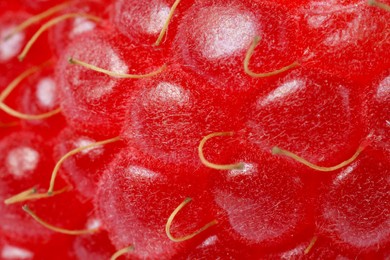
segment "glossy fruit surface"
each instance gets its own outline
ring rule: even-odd
[[[0,259],[321,259],[388,259],[390,255],[390,142],[389,17],[389,1],[338,0],[254,1],[245,0],[183,1],[164,0],[130,1],[117,0],[61,1],[46,0],[34,1],[0,1]]]

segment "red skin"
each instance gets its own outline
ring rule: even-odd
[[[59,108],[59,98],[58,100],[59,91],[58,86],[55,81],[53,73],[53,64],[51,64],[30,75],[17,85],[11,93],[3,102],[12,109],[17,111],[26,115],[37,115],[49,112]],[[54,135],[64,126],[65,122],[61,114],[57,114],[45,119],[21,120],[1,110],[0,115],[0,121],[3,123],[21,122],[19,123],[25,128],[34,128],[37,130],[45,131],[50,130],[51,134]],[[24,65],[16,69],[12,76],[16,78],[19,70],[26,69]],[[7,86],[15,79],[7,78],[8,82],[4,85]],[[24,71],[20,71],[21,75]]]
[[[218,92],[218,86],[202,82],[202,78],[192,72],[184,72],[181,67],[172,65],[162,74],[152,78],[138,81],[138,88],[129,100],[126,119],[121,136],[136,147],[143,150],[147,155],[165,162],[187,165],[190,169],[196,169],[201,165],[197,153],[197,147],[202,138],[211,133],[222,129],[233,130],[237,129],[240,123],[234,110],[226,103],[219,102],[212,97]]]
[[[19,120],[12,116],[2,110],[0,110],[0,124],[4,127],[9,128],[7,127],[9,124],[14,125],[15,123],[20,124]],[[8,75],[0,76],[0,92],[2,92],[6,87],[13,79],[12,76],[15,77],[15,75],[12,75],[14,73],[4,73],[7,74],[12,74]],[[15,103],[15,99],[20,95],[13,93],[11,93],[4,101],[4,103],[11,107],[15,107],[19,104]],[[15,70],[21,73],[23,72],[23,68],[20,66],[16,66]],[[10,71],[4,68],[9,66],[0,66],[2,67],[1,71]],[[12,66],[9,67],[13,67],[11,64],[8,64]],[[1,126],[0,129],[2,128]]]
[[[0,91],[2,91],[16,78],[22,73],[34,66],[38,66],[47,61],[51,55],[50,51],[46,53],[35,52],[33,51],[29,53],[23,62],[18,61],[17,57],[40,24],[27,28],[27,29],[0,43],[3,47],[0,52],[0,68],[1,72],[0,79]],[[0,18],[1,37],[6,37],[12,28],[13,28],[32,16],[32,15],[22,10],[14,10],[10,10],[4,11]],[[21,109],[23,102],[21,96],[27,94],[22,86],[17,86],[14,92],[9,95],[4,101],[9,106],[17,110]],[[0,122],[7,123],[18,121],[18,120],[0,110]],[[37,48],[48,49],[46,39],[43,35],[35,44],[32,48]],[[23,80],[20,85],[26,84],[27,80]]]
[[[119,151],[119,143],[105,146],[101,155],[95,150],[68,158],[61,168],[54,190],[70,185],[74,190],[48,199],[27,202],[30,208],[50,224],[70,229],[88,229],[93,221],[101,221],[104,232],[84,236],[72,237],[46,230],[20,209],[22,204],[0,206],[0,254],[5,245],[13,245],[33,251],[35,259],[108,259],[115,251],[131,244],[135,245],[135,251],[127,254],[128,259],[152,258],[197,259],[333,259],[337,258],[384,259],[389,257],[389,181],[388,84],[389,68],[388,13],[361,0],[324,1],[318,6],[320,0],[274,1],[247,0],[181,1],[160,47],[153,46],[159,32],[145,34],[140,25],[158,0],[138,1],[78,1],[59,13],[82,12],[104,17],[102,23],[90,32],[71,34],[74,19],[65,21],[50,29],[50,42],[44,33],[21,64],[15,54],[8,60],[0,61],[0,91],[23,71],[52,57],[56,63],[55,78],[61,91],[60,101],[67,126],[59,137],[52,139],[65,126],[61,116],[36,122],[20,122],[21,127],[0,128],[0,201],[35,185],[42,191],[46,191],[55,162],[65,153],[73,149],[74,141],[85,134],[96,141],[121,135],[125,148]],[[55,0],[19,1],[0,1],[0,30],[9,22],[19,23],[31,16],[62,2]],[[37,150],[42,160],[30,174],[18,179],[12,176],[5,160],[12,146],[28,145]],[[7,104],[23,112],[34,114],[48,111],[38,105],[35,98],[35,81],[52,73],[48,70],[29,77],[6,100]],[[350,157],[368,134],[370,144],[351,165],[330,173],[316,172],[290,158],[270,154],[271,148],[277,145],[322,166],[334,165]],[[207,160],[217,163],[248,162],[258,167],[251,173],[211,170],[202,165],[197,154],[197,147],[202,137],[215,131],[234,131],[234,137],[218,137],[208,141],[204,149]],[[168,68],[158,76],[140,80],[111,78],[76,65],[68,64],[69,55],[107,69],[120,70],[127,66],[129,73],[139,74],[154,71],[166,63]],[[248,65],[255,72],[269,72],[299,60],[301,67],[269,78],[255,79],[244,73],[243,59],[255,34],[262,37]],[[187,241],[178,243],[170,241],[163,230],[169,215],[186,197],[194,199],[178,213],[172,224],[172,235],[179,237],[191,233],[213,219],[219,223]],[[307,87],[289,92],[279,86],[294,79],[308,81]],[[155,88],[164,82],[178,84],[189,96],[188,100],[177,88]],[[23,45],[46,20],[27,29]],[[319,239],[307,255],[304,251],[314,235]],[[11,122],[15,119],[0,112],[0,122]],[[222,25],[217,30],[209,29],[220,21]],[[268,98],[285,94],[280,100]],[[169,8],[175,1],[165,0]],[[89,200],[94,197],[94,206]]]
[[[66,260],[75,259],[72,251],[71,244],[74,237],[66,236],[57,236],[48,240],[44,240],[36,241],[40,244],[26,243],[20,243],[10,240],[5,239],[2,241],[0,241],[0,255],[5,259],[53,259]],[[17,255],[21,253],[14,250],[23,250],[23,255]]]
[[[34,32],[34,28],[27,29],[26,31],[12,37],[7,40],[3,40],[3,36],[4,37],[8,36],[12,29],[24,21],[32,16],[32,15],[22,9],[15,10],[9,9],[1,9],[2,12],[0,18],[0,32],[2,40],[1,44],[0,59],[0,68],[2,72],[0,78],[1,88],[2,88],[11,81],[21,72],[31,66],[31,62],[37,62],[37,64],[42,61],[46,59],[50,56],[50,52],[46,55],[42,55],[42,54],[38,56],[33,54],[27,61],[26,59],[27,64],[20,63],[17,59],[17,55],[20,53],[24,46],[27,42]],[[45,41],[43,40],[38,42],[41,43]],[[42,46],[43,48],[45,44]]]
[[[173,242],[167,237],[164,228],[169,216],[187,196],[194,199],[179,212],[172,223],[171,232],[176,238],[190,234],[209,222],[215,219],[215,206],[208,192],[208,173],[204,171],[188,172],[186,168],[154,161],[145,161],[143,155],[136,150],[129,147],[120,153],[107,169],[101,179],[95,203],[99,216],[106,228],[112,242],[118,250],[126,246],[134,245],[136,249],[130,255],[135,259],[143,258],[154,259],[163,257],[170,258],[181,252],[185,252],[189,246],[197,243],[211,234],[216,227],[211,227],[194,238],[181,243]]]
[[[273,254],[269,254],[261,258],[264,259],[280,259],[303,260],[315,260],[320,259],[325,260],[329,260],[346,257],[335,249],[331,241],[324,237],[320,237],[316,236],[316,240],[310,250],[306,254],[305,252],[309,246],[312,242],[314,235],[298,242],[295,246],[284,251]]]
[[[186,65],[185,68],[193,70],[207,79],[224,88],[226,92],[232,96],[237,94],[241,96],[245,93],[249,94],[267,85],[267,79],[255,79],[245,73],[243,63],[248,48],[257,34],[262,39],[254,52],[248,67],[253,71],[261,73],[277,70],[298,60],[302,55],[303,51],[296,47],[294,34],[297,29],[297,24],[283,6],[270,2],[253,3],[249,1],[201,1],[190,9],[183,18],[172,49],[172,56],[181,63]],[[223,41],[230,41],[238,43],[231,48],[224,46]],[[231,29],[238,24],[246,27],[242,30]],[[226,21],[226,17],[237,20],[230,23]],[[213,36],[215,32],[219,33],[218,37]],[[213,30],[208,28],[214,25]],[[244,94],[243,98],[248,97]]]
[[[389,192],[390,187],[389,180],[390,173],[389,158],[380,150],[373,149],[369,146],[354,163],[342,170],[332,175],[331,180],[322,182],[319,192],[318,206],[317,226],[318,232],[330,238],[333,242],[335,247],[351,257],[357,254],[374,254],[377,258],[390,244],[389,209],[387,206],[390,202],[390,196]]]
[[[116,250],[109,239],[107,232],[102,230],[98,233],[89,235],[79,236],[75,237],[73,243],[72,247],[70,251],[74,252],[76,259],[88,259],[105,260],[110,258]]]
[[[123,146],[123,142],[115,142],[117,143],[106,144],[89,150],[85,150],[66,159],[61,166],[59,173],[73,189],[77,191],[76,196],[83,200],[92,200],[96,194],[97,186],[98,181],[105,167],[108,165]],[[67,153],[75,149],[102,140],[96,140],[85,135],[76,133],[67,126],[58,136],[54,148],[54,158],[57,161]]]
[[[81,5],[79,4],[87,1],[79,0],[72,0],[68,1],[62,0],[37,0],[33,1],[23,0],[18,0],[21,2],[22,6],[24,6],[29,10],[34,13],[40,13],[60,4],[67,2],[71,3],[73,5]],[[107,6],[110,4],[111,0],[87,0],[90,2],[95,2],[96,4],[103,3]]]
[[[165,19],[175,1],[173,0],[150,0],[144,1],[130,0],[114,0],[111,9],[110,16],[110,20],[117,29],[119,31],[133,42],[137,44],[144,44],[151,45],[155,43],[165,22],[162,18],[161,23],[151,24],[150,16],[156,21],[160,16]],[[177,32],[177,28],[181,21],[180,19],[187,10],[194,2],[194,0],[190,0],[188,1],[182,1],[177,7],[172,18],[169,23],[169,27],[166,34],[161,42],[161,46],[165,48],[172,45],[173,39]]]
[[[1,201],[28,189],[35,187],[41,192],[45,192],[48,186],[54,165],[54,161],[47,155],[53,152],[49,147],[53,146],[52,140],[46,136],[44,137],[32,131],[26,132],[18,131],[1,140],[0,148],[3,152],[1,158],[1,166],[3,174],[0,180],[1,190]],[[45,220],[53,225],[74,227],[75,228],[82,226],[85,222],[87,212],[91,211],[91,205],[80,203],[76,198],[72,192],[66,193],[42,200],[26,202],[30,208]],[[42,241],[47,241],[59,234],[57,234],[43,227],[37,223],[21,209],[22,203],[8,205],[2,204],[0,209],[2,213],[1,216],[1,222],[0,233],[14,242],[29,244],[34,240],[37,245]],[[55,190],[65,187],[65,183],[59,175],[56,182]],[[74,207],[78,207],[77,213],[73,212]]]
[[[359,0],[345,0],[323,1],[311,0],[296,9],[296,14],[299,18],[301,27],[296,35],[301,39],[299,46],[306,46],[306,56],[302,58],[302,62],[303,66],[312,69],[320,69],[343,78],[368,83],[377,77],[384,69],[389,67],[390,63],[389,57],[386,53],[390,46],[387,34],[388,27],[389,13],[376,7],[368,6],[367,1]],[[388,1],[379,1],[388,4]]]
[[[69,125],[82,132],[91,134],[94,136],[113,137],[119,134],[125,116],[126,108],[126,104],[132,91],[135,87],[136,79],[119,79],[108,76],[77,65],[72,65],[68,63],[69,56],[106,69],[133,74],[138,74],[149,73],[158,69],[165,63],[162,54],[158,48],[154,48],[150,46],[137,46],[128,42],[127,39],[113,31],[108,31],[96,30],[92,33],[84,35],[71,44],[61,58],[57,66],[57,80],[61,90],[61,107]]]
[[[209,259],[211,256],[215,259],[227,260],[238,259],[258,259],[258,252],[249,250],[245,244],[239,242],[227,243],[219,238],[224,235],[217,231],[213,234],[206,238],[198,244],[192,247],[186,252],[176,258],[181,260],[185,260]]]
[[[364,124],[364,129],[370,136],[370,140],[372,141],[372,145],[385,150],[389,155],[390,149],[390,122],[389,118],[390,110],[390,93],[388,89],[390,78],[389,70],[384,73],[367,88],[365,89],[365,93],[363,96],[363,109],[362,116]]]
[[[29,115],[36,115],[50,112],[60,107],[59,102],[59,89],[54,77],[53,64],[50,65],[31,75],[26,79],[17,87],[9,98],[7,98],[7,105],[10,99],[14,105],[10,107],[20,112]],[[65,118],[59,113],[48,118],[37,120],[22,120],[22,126],[26,128],[34,128],[40,131],[50,131],[51,135],[56,135],[65,125]]]
[[[3,56],[3,52],[0,56],[0,65],[6,65],[10,62],[18,62],[17,57],[23,49],[29,40],[42,24],[42,21],[34,24],[27,28],[23,31],[6,40],[3,44],[11,44],[11,46],[15,46],[15,51],[12,52],[12,55]],[[2,30],[1,29],[2,34],[1,37],[5,37],[9,35],[8,28],[12,29],[34,15],[29,13],[22,9],[17,10],[8,10],[4,12],[1,16],[0,23]],[[48,51],[44,52],[34,51],[30,51],[22,62],[26,64],[27,68],[31,66],[32,63],[37,65],[48,60],[51,56],[51,52]],[[49,48],[46,36],[42,35],[34,44],[31,50],[48,50]],[[8,32],[8,33],[3,33],[3,32]]]
[[[56,57],[60,58],[64,54],[63,52],[70,43],[78,38],[83,34],[87,33],[96,29],[100,27],[107,27],[106,22],[108,15],[107,1],[93,0],[89,0],[87,1],[74,1],[67,7],[57,14],[58,16],[70,13],[75,13],[91,15],[99,18],[102,20],[100,22],[96,22],[82,17],[73,18],[62,21],[51,28],[49,30],[48,38],[50,46],[52,49]]]
[[[45,185],[48,181],[46,174],[54,164],[47,155],[49,150],[48,147],[42,147],[43,137],[31,132],[26,132],[19,131],[7,136],[1,140],[1,170],[3,173],[1,179],[1,201],[35,186]],[[1,227],[0,232],[13,240],[26,242],[33,238],[49,237],[50,232],[34,222],[21,210],[21,205],[11,205],[7,206],[2,203],[0,209],[2,213]],[[15,176],[12,172],[20,174],[20,177]],[[38,160],[35,164],[35,157]],[[29,158],[30,160],[24,158]]]
[[[304,178],[305,168],[300,165],[295,165],[285,158],[278,158],[268,152],[264,152],[252,144],[241,144],[240,148],[231,156],[231,162],[240,162],[245,164],[244,170],[234,170],[213,172],[215,180],[212,192],[215,200],[219,207],[218,219],[220,223],[219,231],[223,234],[220,238],[226,243],[231,244],[242,242],[257,252],[263,252],[279,250],[285,248],[306,236],[312,229],[311,224],[312,220],[311,203],[313,198],[312,189]]]
[[[293,152],[313,163],[325,166],[333,166],[351,157],[359,146],[364,136],[359,115],[359,102],[351,85],[329,75],[319,71],[295,70],[273,82],[271,90],[267,91],[261,91],[254,102],[249,106],[245,108],[243,114],[248,115],[248,120],[245,125],[245,134],[248,139],[266,151],[270,151],[275,146]]]
[[[20,1],[22,6],[24,6],[31,11],[35,13],[37,13],[45,11],[50,8],[59,4],[63,3],[65,1],[59,0],[38,0],[34,1],[22,0],[18,0]]]

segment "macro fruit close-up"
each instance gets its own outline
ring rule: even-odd
[[[390,0],[86,0],[18,0],[0,1],[0,259],[57,259],[61,260],[146,259],[220,260],[251,259],[390,259]]]

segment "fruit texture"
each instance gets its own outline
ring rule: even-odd
[[[389,1],[339,0],[252,1],[246,0],[183,1],[163,0],[61,1],[51,0],[29,1],[0,1],[0,259],[333,259],[388,259],[390,255],[390,54]]]

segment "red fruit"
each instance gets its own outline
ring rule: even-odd
[[[363,112],[362,114],[364,122],[364,127],[366,132],[371,135],[371,139],[373,143],[373,145],[377,146],[381,149],[385,149],[386,153],[390,151],[390,122],[389,118],[390,110],[390,76],[388,71],[381,76],[377,78],[380,80],[375,80],[373,85],[366,89],[365,94],[363,98]]]
[[[221,241],[220,237],[224,235],[218,233],[210,236],[205,239],[198,244],[192,247],[185,253],[178,258],[179,259],[193,260],[200,259],[257,259],[255,253],[248,250],[245,244],[237,242],[233,243],[224,243],[227,241]]]
[[[137,46],[132,44],[125,38],[112,31],[107,31],[95,30],[94,32],[81,37],[71,44],[60,60],[57,67],[57,81],[62,91],[61,96],[61,107],[64,115],[71,126],[80,131],[96,136],[113,137],[118,134],[122,126],[125,115],[127,101],[132,91],[135,87],[136,79],[123,79],[106,75],[76,64],[70,64],[68,60],[72,58],[109,70],[119,73],[125,73],[140,74],[149,73],[161,68],[164,64],[159,50],[148,46]]]
[[[145,161],[138,151],[130,148],[121,152],[108,168],[101,179],[96,201],[96,205],[100,217],[109,234],[111,240],[118,250],[126,246],[132,245],[136,248],[130,255],[136,259],[144,259],[171,258],[208,234],[208,229],[197,236],[185,242],[174,242],[169,239],[164,229],[170,215],[182,202],[187,197],[192,198],[192,202],[185,206],[175,217],[171,226],[171,231],[174,237],[182,237],[191,234],[216,218],[212,212],[214,207],[208,192],[208,183],[203,172],[186,172],[185,167],[179,168],[174,165]]]
[[[34,252],[27,248],[15,245],[6,241],[0,241],[0,255],[2,259],[32,259],[34,255]]]
[[[76,14],[80,14],[80,16],[64,20],[55,25],[54,27],[49,30],[49,41],[50,45],[57,57],[62,57],[63,52],[70,43],[78,38],[83,34],[94,30],[98,27],[104,25],[104,20],[107,19],[107,1],[87,0],[89,1],[75,1],[71,2],[58,13],[57,16],[73,13]],[[93,17],[97,20],[88,19],[89,17]],[[82,16],[87,15],[89,16]]]
[[[165,162],[181,165],[187,165],[190,169],[199,167],[200,163],[197,154],[197,148],[201,139],[206,135],[224,128],[236,129],[238,121],[227,104],[219,104],[206,94],[215,92],[212,84],[204,83],[202,78],[192,72],[184,72],[179,66],[171,66],[163,73],[153,78],[138,80],[137,89],[129,100],[127,117],[121,135],[132,145],[140,149],[147,155]]]
[[[248,115],[248,120],[246,124],[247,132],[250,141],[257,144],[265,150],[270,151],[274,145],[295,153],[313,163],[324,165],[333,165],[345,160],[351,156],[359,146],[363,135],[358,115],[357,102],[352,86],[321,72],[299,71],[298,70],[278,79],[272,84],[272,88],[266,92],[261,91],[255,100],[243,113]]]
[[[1,190],[0,199],[2,202],[0,209],[1,214],[0,236],[9,240],[11,245],[30,249],[38,259],[46,258],[49,255],[53,256],[53,251],[44,247],[51,247],[55,248],[59,245],[65,248],[65,243],[66,239],[61,235],[52,231],[38,223],[21,208],[23,204],[11,202],[10,198],[33,187],[37,188],[39,193],[43,193],[45,188],[49,184],[50,176],[54,163],[48,155],[50,152],[51,140],[44,140],[44,137],[34,132],[23,132],[19,131],[2,139],[0,146],[1,153],[0,163],[2,174],[0,181]],[[39,216],[45,221],[52,225],[60,227],[67,227],[76,229],[85,225],[87,214],[92,210],[90,204],[83,204],[77,200],[75,196],[71,192],[69,193],[56,195],[52,197],[36,201],[27,201],[28,206]],[[64,183],[59,177],[56,185],[64,187]],[[73,209],[78,208],[76,213]]]
[[[40,185],[44,185],[48,182],[46,173],[49,172],[53,163],[48,156],[49,151],[47,146],[42,146],[44,139],[38,133],[18,131],[1,139],[0,148],[1,152],[0,161],[0,165],[2,174],[0,180],[1,189],[0,198],[1,202],[0,209],[1,213],[0,216],[1,220],[0,231],[1,235],[10,238],[14,241],[24,242],[28,241],[32,238],[48,237],[50,232],[33,221],[29,221],[29,217],[21,210],[21,205],[4,205],[4,200],[30,188],[35,187],[39,188]]]
[[[214,82],[233,96],[240,92],[261,88],[262,81],[253,78],[245,73],[243,63],[248,50],[256,35],[262,39],[256,49],[250,62],[250,69],[256,72],[270,72],[291,64],[301,56],[299,49],[292,49],[296,27],[294,20],[283,7],[271,2],[253,3],[249,1],[217,1],[207,2],[203,1],[193,6],[183,18],[172,50],[173,55],[186,67],[200,74],[205,78]]]
[[[42,12],[47,10],[48,9],[53,7],[54,6],[64,3],[66,1],[60,0],[37,0],[33,1],[23,0],[19,0],[23,6],[27,7],[30,10],[34,12]]]
[[[2,110],[0,110],[0,129],[7,128],[11,126],[20,125],[20,123],[18,119],[8,113],[7,113]],[[11,74],[11,75],[6,75],[0,76],[0,92],[3,97],[3,92],[7,87],[14,79],[15,78],[11,78],[12,73],[5,73],[7,74]],[[20,94],[14,91],[10,93],[10,94],[7,98],[3,100],[4,103],[10,107],[14,107],[18,105],[17,102],[15,105],[15,102],[17,98]],[[20,68],[15,68],[16,74],[20,69],[20,73],[24,72],[23,71],[23,68],[19,67]]]
[[[302,240],[294,247],[289,249],[285,251],[279,252],[276,254],[269,254],[261,259],[282,259],[301,260],[305,259],[309,260],[328,259],[338,259],[338,258],[342,259],[346,257],[340,253],[334,250],[334,246],[331,241],[323,237],[314,236],[307,239]]]
[[[80,151],[80,152],[66,159],[61,166],[59,173],[67,182],[72,187],[79,192],[76,194],[82,198],[92,199],[96,194],[97,184],[103,170],[111,161],[117,153],[122,144],[117,142],[112,144],[101,145],[96,147]],[[82,147],[95,143],[101,140],[96,140],[84,135],[78,134],[68,127],[64,129],[56,140],[57,143],[54,148],[55,150],[55,157],[58,162],[64,155],[73,150]]]
[[[0,112],[0,199],[6,202],[0,208],[0,259],[106,259],[110,258],[147,259],[388,259],[390,254],[389,169],[389,112],[388,83],[390,59],[388,34],[389,1],[337,0],[252,1],[246,0],[181,1],[167,0],[125,1],[77,0],[64,3],[56,0],[18,1],[0,1],[0,62],[0,108],[7,110],[4,104],[23,113],[36,115],[60,107],[62,114],[44,120],[18,119]],[[6,97],[1,92],[23,72],[48,60],[54,62],[54,73],[47,67],[26,78]],[[45,29],[52,22],[51,27],[40,36],[29,51],[23,64],[17,61],[19,53],[38,29]],[[7,40],[6,32],[31,18],[39,19]],[[105,140],[103,145],[90,149],[73,149],[89,142]],[[49,92],[58,87],[58,100]],[[36,195],[43,198],[29,200]]]
[[[39,127],[43,129],[48,129],[53,135],[65,126],[65,121],[60,113],[59,100],[59,92],[58,85],[55,81],[53,71],[53,66],[52,64],[47,67],[43,68],[39,71],[31,75],[19,85],[12,95],[15,99],[12,103],[16,105],[12,109],[25,115],[22,125],[34,127]],[[5,102],[8,104],[9,97]]]
[[[1,1],[0,4],[0,15],[2,15],[7,12],[10,11],[12,11],[24,9],[20,4],[19,1]]]
[[[135,0],[131,1],[117,0],[113,2],[112,11],[110,19],[117,29],[121,33],[137,44],[144,44],[151,45],[157,41],[161,32],[168,20],[172,6],[175,4],[175,0],[149,0],[140,2]],[[178,17],[182,17],[182,12],[192,5],[193,1],[180,1],[174,11],[173,16],[169,21],[169,27],[166,35],[161,40],[163,45],[171,45],[172,42],[177,30],[178,22]]]
[[[239,162],[244,164],[243,169],[235,169],[220,173],[214,172],[217,177],[212,191],[216,202],[220,208],[221,214],[218,218],[221,224],[218,229],[227,235],[222,235],[220,239],[230,244],[236,241],[243,241],[246,245],[255,246],[256,250],[279,248],[286,244],[300,239],[306,232],[311,219],[309,212],[311,199],[309,187],[305,185],[302,175],[304,171],[302,166],[295,166],[284,158],[278,158],[270,153],[266,153],[255,147],[241,145],[239,151],[233,155],[232,162]]]
[[[23,0],[19,0],[24,7],[33,12],[36,13],[44,12],[52,8],[56,8],[57,6],[64,5],[73,6],[77,6],[81,7],[84,2],[86,9],[89,4],[99,5],[104,3],[107,7],[110,4],[111,0],[90,0],[86,1],[76,0],[67,1],[61,0],[37,0],[33,1]]]
[[[25,47],[28,42],[35,32],[39,27],[39,23],[34,24],[30,26],[23,30],[21,30],[17,27],[21,24],[34,16],[22,10],[12,11],[11,10],[2,14],[0,21],[1,28],[0,33],[0,37],[2,40],[0,44],[0,63],[6,63],[15,60],[16,62],[16,57],[20,59],[19,55]],[[38,64],[42,62],[46,61],[50,58],[51,54],[50,52],[46,52],[42,53],[38,52],[30,52],[26,59],[25,57],[25,62]],[[48,50],[48,45],[45,37],[43,36],[37,40],[34,44],[34,48]]]
[[[11,123],[16,122],[22,119],[21,125],[50,129],[53,135],[57,129],[62,127],[64,123],[64,119],[60,114],[58,95],[58,89],[55,81],[54,80],[53,69],[46,64],[46,66],[32,67],[22,72],[9,82],[3,90],[1,99],[2,99],[5,105],[2,104],[2,110],[1,114],[4,114],[4,119],[0,120]]]
[[[390,245],[390,214],[389,209],[386,205],[390,203],[389,162],[389,158],[384,155],[382,151],[367,148],[358,160],[333,177],[331,183],[325,182],[321,191],[319,203],[316,205],[322,205],[319,209],[318,229],[332,239],[339,249],[351,254],[375,251],[379,251],[386,248]]]
[[[35,29],[31,27],[21,31],[14,32],[18,25],[31,17],[31,15],[21,10],[17,11],[13,11],[9,10],[2,15],[0,19],[0,34],[1,38],[0,45],[0,68],[2,72],[0,79],[0,91],[4,91],[13,81],[21,76],[25,71],[32,70],[34,66],[38,66],[49,58],[50,53],[37,55],[33,53],[28,57],[24,63],[20,63],[17,59],[17,57],[27,43]],[[37,100],[34,96],[30,96],[29,90],[26,90],[17,85],[15,90],[2,100],[8,106],[17,110],[23,109],[23,98]],[[18,121],[14,116],[10,116],[2,111],[0,113],[0,121],[3,123],[11,123]],[[47,45],[44,38],[41,38],[36,44],[38,48],[40,47],[46,49]],[[26,111],[35,112],[35,107],[28,104]],[[20,85],[24,84],[27,81],[23,80]],[[32,77],[30,74],[27,78]]]
[[[72,251],[74,252],[76,259],[90,259],[103,260],[110,259],[114,252],[116,251],[114,247],[111,243],[106,232],[102,230],[95,234],[84,235],[82,236],[78,236],[74,238]],[[90,223],[93,224],[99,224],[97,220],[95,220]],[[95,221],[96,223],[92,223]]]
[[[332,0],[334,1],[311,0],[307,4],[302,5],[298,13],[303,18],[299,36],[302,40],[302,44],[306,46],[306,56],[309,62],[305,66],[318,69],[325,70],[335,75],[345,78],[368,83],[390,65],[390,60],[389,56],[385,54],[390,46],[387,33],[388,27],[389,13],[374,6],[367,5],[367,1],[353,0]]]
[[[17,57],[17,56],[22,50],[28,39],[29,35],[24,32],[20,32],[15,34],[11,36],[14,28],[21,23],[27,19],[31,17],[31,15],[25,12],[21,11],[9,11],[2,14],[0,21],[1,26],[0,35],[1,39],[0,48],[0,61],[3,65],[11,61]]]
[[[12,241],[4,240],[3,243],[0,240],[0,255],[1,259],[8,260],[23,259],[72,259],[73,254],[70,250],[70,238],[58,238],[49,240],[51,241],[40,240],[39,245],[27,244],[22,244]]]

